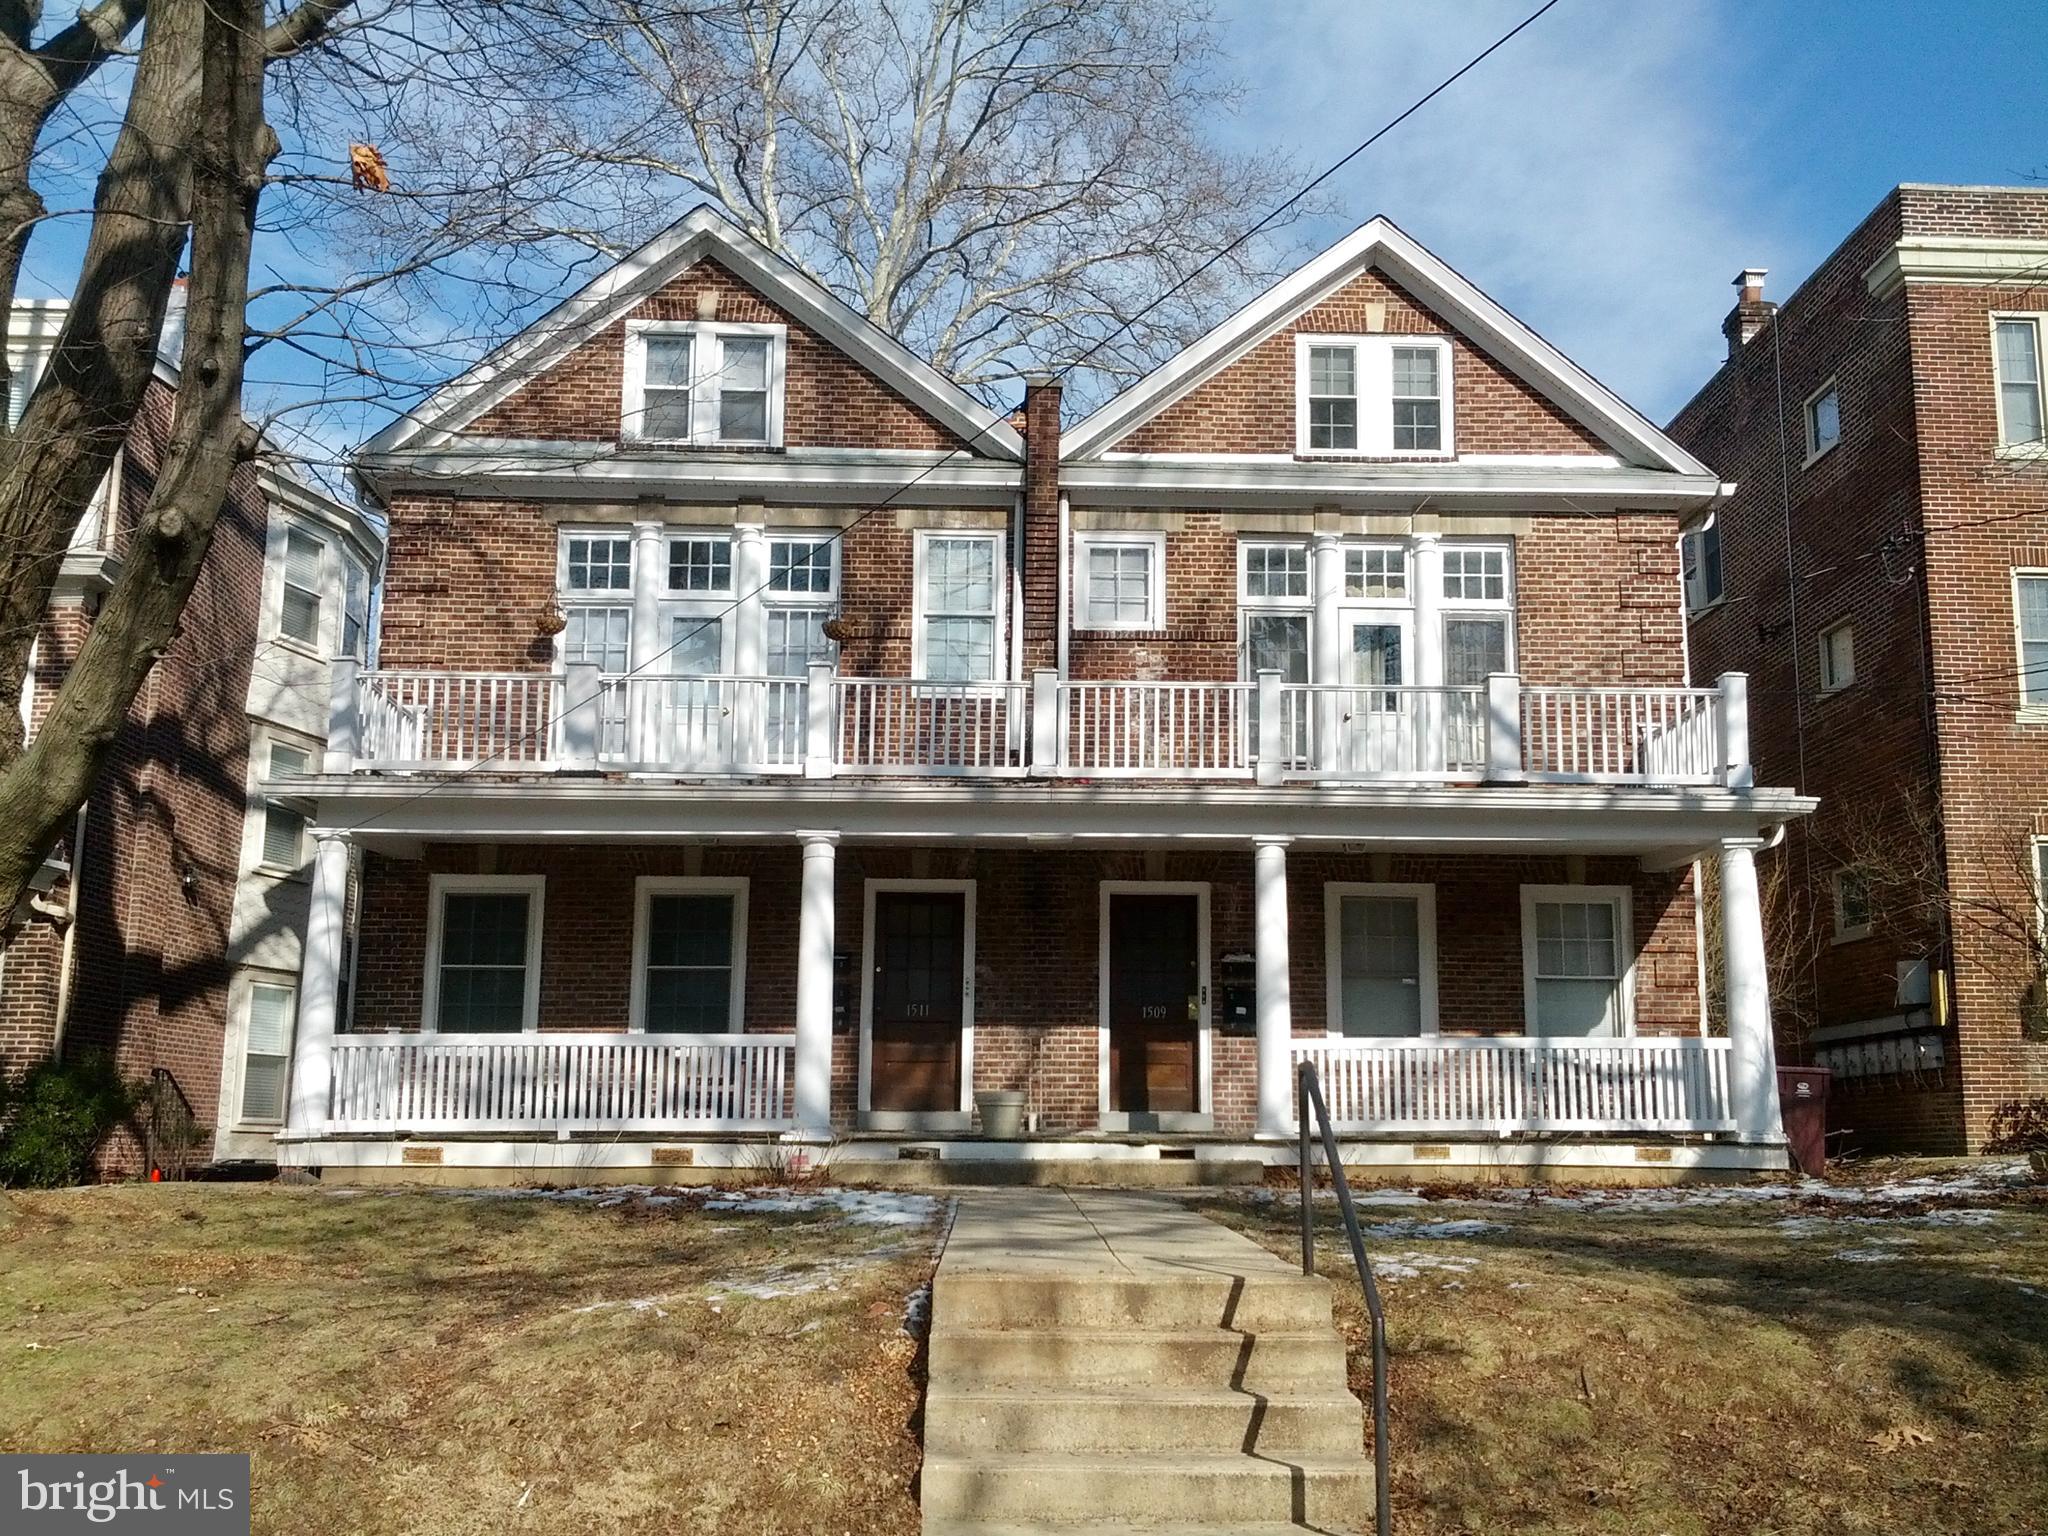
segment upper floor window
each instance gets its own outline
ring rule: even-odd
[[[1724,593],[1721,552],[1721,539],[1718,524],[1710,523],[1705,527],[1685,535],[1681,547],[1682,573],[1686,604],[1690,610],[1699,611],[1720,602]]]
[[[1839,391],[1835,381],[1831,380],[1806,401],[1804,409],[1806,449],[1806,461],[1810,463],[1833,448],[1840,440],[1841,433]]]
[[[1243,546],[1243,594],[1246,599],[1306,599],[1310,596],[1309,549],[1303,544],[1248,544]]]
[[[344,557],[343,626],[341,654],[359,661],[367,660],[367,640],[369,620],[370,586],[368,571],[355,560]]]
[[[1407,557],[1405,549],[1394,546],[1368,546],[1345,549],[1344,594],[1347,598],[1406,600],[1409,595]]]
[[[833,589],[833,570],[835,543],[832,539],[821,537],[798,539],[775,538],[769,541],[769,590],[771,594],[830,594]]]
[[[1304,454],[1352,454],[1386,457],[1448,454],[1451,443],[1451,355],[1448,340],[1436,337],[1398,337],[1383,334],[1364,336],[1297,336],[1297,452]]]
[[[1821,686],[1822,692],[1832,692],[1848,686],[1855,679],[1854,632],[1852,623],[1842,622],[1823,631],[1819,638]]]
[[[293,526],[286,534],[279,630],[283,636],[310,646],[318,646],[322,604],[321,571],[325,546],[322,540]]]
[[[565,542],[565,588],[572,593],[630,592],[632,587],[632,542],[629,537],[601,536],[569,536]]]
[[[1090,630],[1156,630],[1164,627],[1164,534],[1153,533],[1079,535],[1076,540],[1080,580],[1078,627]]]
[[[921,534],[916,551],[918,570],[914,668],[920,677],[947,682],[985,682],[995,678],[1001,602],[1001,536],[994,534]]]
[[[730,539],[723,536],[685,536],[670,539],[668,546],[668,590],[672,593],[725,593],[732,589],[732,548]]]
[[[1470,546],[1448,545],[1443,548],[1444,601],[1459,605],[1485,605],[1504,604],[1512,601],[1508,549],[1503,546]]]
[[[1873,926],[1873,909],[1868,872],[1860,868],[1850,867],[1836,870],[1832,877],[1834,916],[1834,937],[1837,942],[1847,942],[1868,936]]]
[[[303,810],[279,800],[268,800],[264,804],[260,863],[270,869],[297,872],[307,863],[306,838],[308,819]],[[272,782],[308,774],[312,767],[311,753],[306,748],[274,741],[269,745],[266,777]]]
[[[1995,324],[1995,359],[1998,394],[1999,443],[2001,447],[2038,447],[2044,442],[2042,347],[2042,323],[2039,317],[2001,318]]]
[[[2019,571],[2014,573],[2014,600],[2018,648],[2021,707],[2030,712],[2048,712],[2048,571]]]
[[[782,326],[717,322],[638,321],[627,323],[623,388],[623,435],[629,440],[709,446],[780,446],[782,389],[785,332]]]

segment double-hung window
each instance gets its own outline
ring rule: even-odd
[[[743,1027],[743,992],[747,881],[738,879],[642,877],[636,888],[635,971],[632,992],[632,1027],[650,1032],[710,1034],[737,1032]]]
[[[1820,685],[1823,692],[1833,692],[1846,687],[1855,680],[1854,639],[1853,623],[1844,621],[1823,631],[1819,638]]]
[[[1444,456],[1452,448],[1452,353],[1448,339],[1436,336],[1378,334],[1343,336],[1302,333],[1296,336],[1296,452],[1303,455]]]
[[[1807,463],[1811,463],[1835,447],[1841,437],[1840,404],[1839,387],[1831,380],[1805,401],[1804,414]]]
[[[626,332],[622,432],[628,441],[699,446],[778,447],[781,442],[785,328],[775,325],[674,321],[630,321]]]
[[[1514,589],[1511,547],[1503,544],[1446,544],[1443,549],[1443,681],[1452,692],[1446,696],[1444,718],[1451,761],[1467,766],[1483,762],[1486,744],[1485,687],[1488,675],[1513,671]]]
[[[769,578],[763,601],[764,669],[769,677],[802,679],[813,662],[832,662],[836,649],[825,628],[835,613],[838,543],[826,535],[787,535],[768,538]],[[793,684],[771,686],[767,697],[765,718],[766,742],[771,760],[795,762],[802,753],[805,712],[802,692]]]
[[[1999,317],[1994,323],[1994,355],[1997,390],[1998,442],[2002,449],[2037,449],[2044,445],[2042,339],[2043,323],[2040,316]]]
[[[1567,886],[1524,886],[1522,890],[1526,1024],[1530,1035],[1564,1037],[1615,1036],[1630,1033],[1630,971],[1629,896],[1625,887]]]
[[[315,647],[319,644],[323,597],[322,569],[325,545],[322,540],[297,527],[288,527],[285,535],[280,614],[278,624],[280,634],[304,645]]]
[[[1311,631],[1313,610],[1309,547],[1305,543],[1249,542],[1240,545],[1240,661],[1242,678],[1253,682],[1265,671],[1279,671],[1283,683],[1301,684],[1310,681]],[[1296,760],[1307,756],[1312,712],[1298,709],[1293,715],[1293,739],[1284,746]],[[1258,700],[1254,693],[1247,724],[1252,743],[1259,739]]]
[[[563,533],[559,549],[564,629],[559,643],[562,663],[594,663],[605,676],[622,676],[630,667],[633,578],[633,541],[629,535],[609,532]],[[611,690],[604,696],[599,731],[600,750],[609,756],[624,750],[626,723],[625,701],[621,690]]]
[[[1332,883],[1326,887],[1326,958],[1328,977],[1328,1027],[1331,1033],[1351,1037],[1405,1037],[1437,1031],[1434,890],[1432,886]]]
[[[1001,540],[997,534],[923,533],[917,547],[917,604],[914,666],[920,677],[941,682],[978,682],[996,679],[1002,593]]]
[[[1077,627],[1086,630],[1152,631],[1164,628],[1164,534],[1142,533],[1090,533],[1076,536],[1077,563],[1080,574]]]
[[[244,1032],[237,1122],[252,1125],[280,1124],[284,1121],[296,1001],[295,989],[287,984],[255,982],[248,987],[244,1008]]]
[[[1681,544],[1682,573],[1685,598],[1688,609],[1697,613],[1721,601],[1724,593],[1720,532],[1717,522],[1686,535]]]
[[[292,872],[299,872],[307,862],[305,845],[308,819],[303,810],[281,799],[265,799],[262,816],[260,864],[269,869]],[[311,768],[311,752],[305,748],[280,742],[272,742],[268,747],[266,777],[273,783],[308,773]]]
[[[1850,942],[1870,935],[1873,923],[1873,907],[1869,874],[1865,869],[1851,866],[1836,870],[1831,877],[1834,914],[1834,942]]]
[[[2014,603],[2019,665],[2019,694],[2022,710],[2030,716],[2048,716],[2048,570],[2022,570],[2014,572]]]
[[[362,564],[344,556],[342,655],[360,661],[366,660],[370,605],[370,585],[368,572]]]
[[[426,976],[423,991],[423,1028],[446,1033],[488,1033],[529,1031],[537,1026],[544,880],[539,876],[436,876],[431,879]]]

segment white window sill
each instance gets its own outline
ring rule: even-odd
[[[1725,594],[1707,602],[1695,605],[1688,605],[1687,612],[1688,617],[1699,617],[1713,612],[1725,606],[1727,601]]]
[[[2015,723],[2024,726],[2041,726],[2048,725],[2048,704],[2022,705],[2015,715]]]
[[[727,450],[743,450],[756,451],[779,450],[784,446],[779,442],[764,440],[728,440],[660,439],[622,435],[621,444],[627,447],[681,452]]]
[[[280,648],[316,662],[325,663],[328,659],[321,652],[316,644],[280,633],[275,633],[270,638],[271,642]]]
[[[1999,445],[1994,451],[1994,457],[2002,461],[2015,462],[2031,462],[2048,461],[2048,440]]]
[[[259,863],[251,868],[251,874],[281,881],[309,882],[311,874],[310,865],[287,868],[263,863]]]
[[[1121,625],[1079,622],[1071,633],[1076,638],[1095,636],[1113,636],[1119,638],[1146,637],[1165,638],[1168,632],[1165,625],[1151,624]]]
[[[1446,462],[1456,458],[1454,449],[1426,450],[1392,450],[1383,452],[1355,449],[1312,448],[1298,445],[1293,456],[1297,459],[1316,461],[1425,462]]]
[[[1873,930],[1869,925],[1859,928],[1836,931],[1831,938],[1831,945],[1840,946],[1862,941],[1871,937]]]

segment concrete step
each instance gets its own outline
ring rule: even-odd
[[[925,1445],[930,1454],[1202,1451],[1217,1454],[1359,1454],[1364,1442],[1364,1413],[1358,1399],[1343,1391],[1272,1395],[1197,1388],[1167,1389],[1145,1384],[1098,1392],[1006,1386],[971,1392],[934,1384],[925,1401]]]
[[[936,1281],[935,1314],[953,1324],[973,1328],[1231,1328],[1241,1331],[1309,1331],[1333,1326],[1330,1283],[1321,1277],[1297,1276],[1164,1275],[1127,1278],[962,1270],[941,1272]]]
[[[1034,1521],[1055,1523],[1135,1521],[1209,1523],[1237,1532],[1244,1522],[1300,1522],[1342,1529],[1370,1518],[1371,1484],[1365,1462],[1355,1453],[1343,1456],[1297,1456],[1272,1460],[1240,1455],[1104,1455],[926,1456],[922,1476],[922,1502],[926,1520]]]
[[[1156,1388],[1192,1386],[1274,1393],[1346,1389],[1345,1347],[1335,1329],[1247,1334],[1218,1329],[1168,1330],[1021,1330],[957,1328],[935,1309],[929,1361],[930,1382],[952,1388],[1033,1385],[1079,1387],[1141,1385]]]

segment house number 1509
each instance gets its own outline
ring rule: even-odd
[[[1169,1013],[1168,1006],[1161,1004],[1143,1005],[1141,1012],[1141,1017],[1146,1020],[1165,1019]]]

